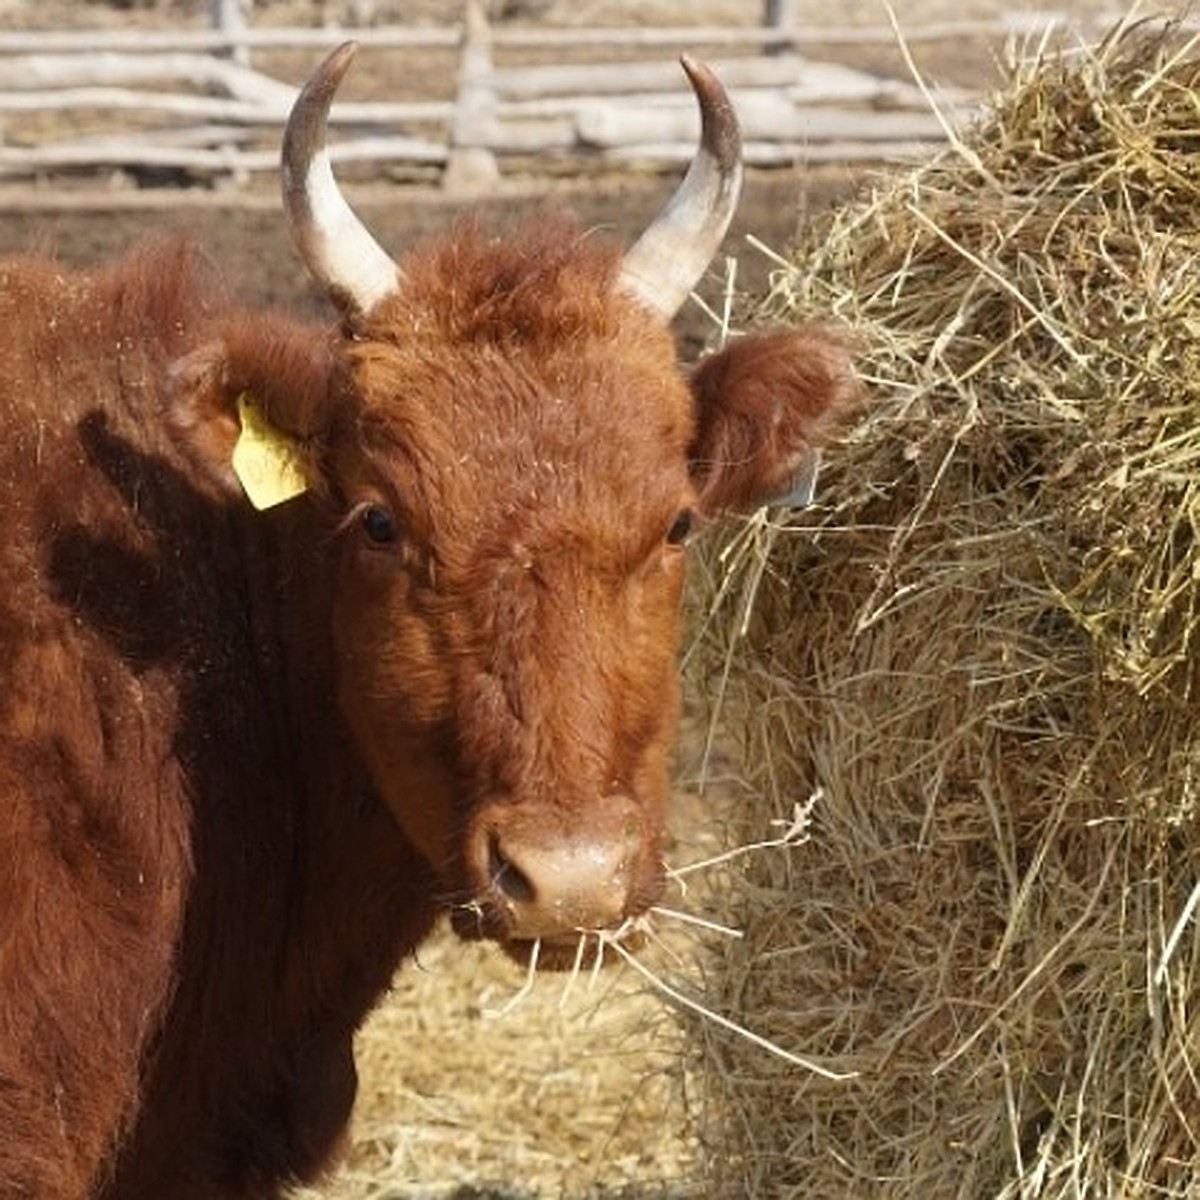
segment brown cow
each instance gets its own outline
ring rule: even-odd
[[[703,111],[702,144],[678,194],[627,255],[572,226],[542,221],[500,240],[467,227],[394,263],[356,220],[335,186],[323,148],[326,114],[353,47],[342,47],[319,70],[299,98],[285,137],[285,207],[304,260],[340,310],[336,330],[233,308],[186,246],[161,241],[89,274],[33,258],[0,263],[0,454],[0,777],[0,1193],[5,1197],[265,1197],[317,1174],[337,1150],[356,1088],[350,1035],[443,910],[460,932],[552,960],[644,913],[661,891],[666,759],[676,720],[675,657],[684,542],[705,516],[786,493],[855,389],[842,345],[820,330],[741,339],[687,377],[677,368],[666,324],[716,252],[734,206],[741,166],[736,122],[720,85],[703,66],[685,63]]]

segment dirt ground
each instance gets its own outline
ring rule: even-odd
[[[362,1085],[348,1165],[320,1196],[331,1198],[530,1200],[534,1197],[704,1197],[695,1133],[704,1098],[668,1009],[651,996],[643,979],[628,969],[578,984],[565,996],[563,979],[542,980],[527,998],[514,968],[480,948],[459,946],[442,936],[422,953],[360,1038]],[[199,241],[248,299],[319,313],[324,311],[288,243],[272,193],[240,198],[212,192],[178,193],[165,208],[134,191],[114,193],[110,203],[81,209],[48,193],[0,191],[0,254],[36,246],[83,265],[119,252],[152,226],[178,227]],[[738,288],[761,292],[771,262],[747,246],[748,233],[783,251],[806,219],[861,185],[871,168],[801,167],[753,172],[726,251],[738,260]],[[605,225],[628,238],[644,227],[676,182],[671,177],[632,175],[578,183],[529,179],[508,185],[502,194],[469,205],[500,223],[543,203],[570,205],[590,225]],[[762,11],[756,0],[511,0],[493,7],[515,19],[573,24],[756,23]],[[203,19],[207,0],[123,0],[122,4],[75,0],[0,0],[0,28],[54,28]],[[352,192],[356,205],[381,241],[392,249],[445,227],[467,207],[427,190],[364,185]],[[265,22],[342,21],[372,10],[377,21],[432,22],[457,18],[459,5],[428,0],[349,0],[260,2],[254,18]],[[680,798],[686,812],[674,858],[684,862],[712,852],[721,843],[718,802],[698,798],[698,732],[692,730],[680,775]],[[996,78],[1003,47],[984,38],[913,49],[922,69],[933,80],[977,86]],[[894,0],[899,25],[1013,14],[1007,0]],[[806,23],[887,24],[881,0],[812,0],[796,7]],[[895,48],[846,50],[856,64],[901,77],[906,69]],[[680,319],[685,353],[694,353],[713,331],[709,319],[695,306]],[[685,938],[678,963],[659,955],[658,970],[697,981],[702,959]],[[1053,8],[1095,18],[1112,7],[1095,0],[1057,0]],[[451,84],[442,68],[405,76],[409,87]],[[737,785],[725,778],[715,792],[727,804]],[[718,269],[706,289],[715,300],[723,286]]]

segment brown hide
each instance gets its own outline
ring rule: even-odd
[[[249,329],[278,385],[300,394],[312,380],[318,331],[229,318],[179,247],[158,245],[93,277],[69,276],[48,263],[9,263],[0,270],[3,466],[0,472],[0,652],[7,685],[0,697],[4,797],[0,825],[0,1195],[16,1197],[262,1195],[281,1178],[315,1171],[339,1136],[353,1094],[348,1035],[431,919],[432,895],[423,870],[356,775],[353,756],[339,754],[340,727],[328,679],[328,632],[305,625],[314,580],[288,561],[300,514],[260,517],[198,488],[196,473],[174,449],[163,418],[173,362],[222,327],[233,345]],[[314,723],[325,731],[319,747],[302,735]]]
[[[676,718],[675,654],[684,539],[694,511],[759,504],[786,487],[798,457],[854,397],[843,348],[826,332],[745,342],[707,361],[691,390],[662,325],[614,285],[620,256],[570,226],[541,224],[501,240],[465,228],[404,262],[405,285],[376,310],[334,333],[230,308],[184,249],[161,242],[90,276],[39,261],[0,264],[0,572],[0,748],[0,1197],[261,1197],[316,1174],[336,1150],[354,1093],[350,1036],[440,910],[452,910],[460,933],[499,939],[520,955],[536,937],[565,954],[583,928],[612,927],[643,913],[660,888],[665,761]],[[297,445],[311,487],[305,496],[262,514],[250,510],[229,472],[237,396],[249,390]],[[533,898],[548,859],[588,877],[547,908]]]

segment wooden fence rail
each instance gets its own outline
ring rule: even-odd
[[[516,164],[591,170],[614,164],[672,165],[692,153],[696,129],[695,107],[672,56],[684,47],[709,53],[739,106],[750,164],[896,157],[921,153],[944,139],[946,123],[969,116],[978,98],[967,91],[943,90],[931,99],[917,84],[885,78],[833,61],[837,47],[894,43],[894,30],[765,25],[745,28],[535,29],[491,28],[476,5],[458,25],[425,29],[389,27],[358,30],[237,28],[220,30],[0,33],[0,180],[40,180],[52,185],[118,173],[139,186],[244,182],[276,168],[279,131],[296,88],[252,66],[251,57],[286,51],[319,51],[351,36],[368,47],[405,54],[444,53],[458,82],[440,98],[416,100],[349,100],[335,105],[333,158],[375,172],[434,179],[456,192],[490,189]],[[1058,23],[1050,14],[1000,22],[954,22],[905,30],[908,43],[979,37],[1034,36]],[[545,63],[545,50],[569,48],[591,61]]]

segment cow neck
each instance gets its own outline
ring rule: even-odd
[[[335,705],[330,642],[331,574],[320,559],[329,552],[328,532],[304,499],[271,513],[236,517],[245,568],[244,594],[257,678],[248,690],[256,712],[214,715],[215,720],[255,721],[234,751],[213,766],[194,811],[195,870],[175,1000],[150,1064],[141,1120],[114,1171],[112,1197],[164,1194],[179,1175],[212,1171],[203,1158],[213,1147],[256,1144],[249,1129],[278,1128],[277,1144],[290,1146],[288,1161],[223,1163],[222,1169],[255,1181],[311,1172],[339,1137],[354,1095],[351,1036],[389,985],[398,963],[429,932],[431,885],[388,814],[373,796]],[[225,1095],[239,1098],[235,1111],[221,1106]],[[175,1136],[182,1127],[190,1130],[186,1146]],[[251,787],[235,774],[254,773]]]

